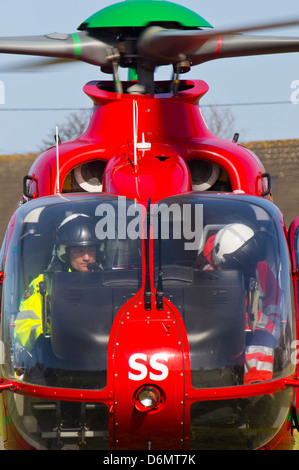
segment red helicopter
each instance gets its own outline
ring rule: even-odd
[[[297,354],[299,331],[298,304],[298,217],[287,230],[281,211],[272,203],[271,178],[255,154],[238,143],[236,134],[230,142],[214,136],[205,125],[198,104],[208,89],[206,82],[179,79],[194,65],[220,58],[299,51],[299,39],[248,35],[243,31],[216,31],[202,17],[179,5],[165,1],[137,0],[118,3],[99,11],[82,23],[76,33],[0,39],[0,52],[79,60],[101,67],[102,71],[113,74],[112,81],[91,81],[83,88],[94,104],[91,119],[83,135],[71,141],[61,143],[57,129],[55,145],[39,156],[23,180],[23,203],[11,217],[1,249],[0,262],[2,293],[1,316],[1,365],[0,400],[3,418],[1,431],[5,449],[78,449],[195,451],[205,449],[284,449],[294,447],[294,429],[299,430],[297,419],[299,374]],[[173,78],[169,81],[154,81],[155,67],[173,64]],[[118,67],[128,68],[129,81],[119,81]]]

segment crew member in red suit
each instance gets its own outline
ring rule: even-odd
[[[274,355],[275,347],[280,334],[281,305],[281,290],[275,277],[265,260],[266,254],[266,248],[265,237],[262,232],[255,233],[253,228],[241,223],[234,223],[226,226],[209,238],[205,244],[203,252],[206,263],[203,269],[241,269],[244,273],[245,282],[247,293],[247,337],[245,349],[244,378],[244,384],[271,380],[273,376]]]

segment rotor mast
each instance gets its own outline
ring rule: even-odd
[[[115,71],[118,66],[125,67],[129,69],[128,77],[130,81],[135,81],[127,92],[142,94],[150,94],[154,93],[154,76],[156,65],[156,61],[149,58],[145,55],[139,53],[140,39],[144,32],[151,26],[161,28],[177,28],[180,30],[196,29],[206,27],[211,28],[210,24],[200,16],[189,9],[165,0],[127,0],[122,2],[114,4],[99,11],[90,17],[81,24],[78,29],[94,33],[100,31],[112,36],[119,41],[119,56],[113,67],[113,73],[116,89],[121,88],[117,83],[117,76]],[[111,69],[106,70],[101,66],[102,71],[106,71],[111,73]],[[177,76],[177,69],[174,74]]]

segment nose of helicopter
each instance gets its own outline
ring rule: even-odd
[[[143,295],[133,303],[124,311],[119,322],[113,345],[113,368],[115,372],[113,377],[114,393],[114,411],[110,431],[113,431],[115,449],[135,449],[140,450],[153,449],[181,449],[185,448],[184,421],[184,351],[180,328],[180,320],[176,318],[174,311],[164,305],[163,310],[157,310],[154,304],[151,311],[144,310]]]

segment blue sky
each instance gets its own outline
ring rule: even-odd
[[[298,80],[297,88],[299,89],[299,53],[290,54],[232,59],[209,62],[193,68],[184,78],[205,80],[210,86],[209,92],[201,101],[203,106],[228,104],[236,119],[236,132],[240,132],[240,139],[244,141],[299,138],[299,104],[295,105],[290,102],[292,91],[291,84]],[[87,64],[70,64],[41,73],[3,73],[1,67],[27,61],[23,56],[8,56],[4,54],[0,56],[0,102],[0,154],[12,154],[38,150],[42,141],[56,125],[62,123],[68,115],[67,111],[50,111],[49,108],[87,108],[92,106],[91,100],[81,91],[84,84],[91,80],[111,78],[95,67]],[[113,3],[107,0],[88,0],[84,2],[73,0],[42,2],[38,0],[14,0],[14,2],[1,2],[0,36],[8,36],[45,34],[53,32],[75,32],[81,22],[97,11]],[[202,16],[215,27],[235,27],[265,21],[299,18],[299,0],[254,0],[249,1],[231,0],[214,0],[186,1],[182,0],[174,2],[189,8]],[[296,27],[264,32],[261,34],[270,34],[299,36],[299,25]],[[170,78],[170,69],[163,67],[157,72],[157,78],[166,79]],[[8,108],[41,108],[47,111],[7,111]],[[1,102],[1,91],[4,91],[5,103]],[[271,103],[266,105],[252,105],[252,103]],[[276,102],[288,102],[286,104],[272,104]]]

